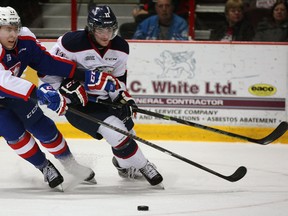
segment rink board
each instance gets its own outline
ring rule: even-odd
[[[137,136],[148,140],[171,140],[194,141],[213,142],[217,141],[226,142],[246,142],[235,138],[196,128],[190,127],[183,125],[162,125],[152,124],[146,125],[140,124],[136,124],[135,129]],[[274,128],[265,128],[230,127],[219,127],[218,125],[217,129],[219,129],[249,137],[259,139],[266,136],[274,130]],[[72,126],[66,123],[58,123],[57,126],[64,136],[68,138],[83,138],[90,139],[90,136],[76,129]],[[288,132],[281,137],[272,143],[279,143],[288,144]]]
[[[140,108],[203,125],[214,127],[253,138],[261,138],[266,136],[283,121],[287,121],[287,75],[288,67],[287,63],[288,49],[287,43],[238,43],[192,42],[129,41],[130,49],[128,64],[128,81],[127,85],[130,93],[135,99]],[[141,137],[148,139],[165,139],[203,141],[236,141],[233,138],[196,128],[180,125],[176,123],[138,113],[137,118],[135,119],[137,134]],[[76,131],[68,125],[66,120],[50,113],[52,118],[66,134],[69,137],[89,137]],[[43,44],[49,50],[56,40],[42,40]],[[39,84],[33,73],[27,73],[27,79],[32,80],[35,84]],[[283,143],[288,143],[287,135],[276,141]]]

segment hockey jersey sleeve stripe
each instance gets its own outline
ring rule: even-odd
[[[11,71],[2,69],[1,71],[0,69],[0,96],[5,97],[19,98],[23,99],[27,101],[29,98],[33,90],[36,86],[32,83],[24,79],[19,78],[12,75]]]
[[[21,94],[21,89],[20,92],[16,92],[8,89],[6,89],[1,86],[0,87],[0,96],[4,97],[19,98],[24,99],[22,100],[28,101],[29,98],[33,90],[36,86],[34,85],[35,84],[31,85],[30,89],[27,90],[29,91],[24,91],[27,93],[25,94]]]

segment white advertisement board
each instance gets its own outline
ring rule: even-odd
[[[287,45],[263,44],[227,44],[184,42],[156,42],[142,41],[138,42],[130,41],[130,56],[128,62],[128,86],[130,94],[134,97],[139,107],[163,114],[207,125],[232,126],[275,127],[282,121],[287,121],[286,101],[287,97]],[[151,124],[173,124],[173,122],[137,113],[136,123]],[[47,49],[51,48],[54,42],[43,42]]]
[[[286,120],[287,115],[285,103],[287,96],[287,45],[228,44],[202,43],[155,43],[147,42],[130,42],[130,58],[128,64],[128,88],[139,106],[165,115],[169,115],[186,120],[210,125],[264,126],[271,127],[278,125],[281,121]],[[151,118],[140,114],[136,120],[141,123],[168,123],[164,120],[155,119],[151,122]]]

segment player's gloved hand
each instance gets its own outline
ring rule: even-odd
[[[113,101],[113,102],[122,104],[122,111],[124,114],[125,112],[127,116],[132,116],[133,114],[134,113],[134,118],[136,114],[134,111],[133,113],[133,107],[136,108],[138,108],[135,101],[132,97],[128,92],[129,91],[120,91],[118,95]]]
[[[112,75],[108,73],[104,72],[95,71],[91,71],[87,70],[86,72],[85,70],[85,82],[84,86],[86,90],[90,90],[91,91],[96,90],[101,91],[105,90],[107,92],[113,92],[117,89],[119,88],[119,83],[117,79]]]
[[[40,104],[46,104],[48,108],[54,111],[60,116],[65,114],[68,108],[66,104],[66,99],[48,83],[43,83],[45,84],[40,85],[37,90],[37,98]]]
[[[66,99],[67,97],[67,103],[72,103],[70,104],[76,105],[80,104],[85,107],[88,102],[88,97],[86,92],[84,88],[80,83],[80,82],[75,80],[69,79],[65,79],[61,84],[59,91]]]

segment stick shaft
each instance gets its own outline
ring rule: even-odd
[[[257,144],[266,145],[274,141],[280,137],[287,131],[288,127],[288,123],[286,122],[282,122],[278,125],[276,129],[267,136],[263,138],[259,139],[256,139],[238,134],[226,131],[211,127],[203,125],[193,122],[191,122],[181,119],[170,116],[165,115],[150,111],[138,108],[133,107],[133,111],[144,114],[148,115],[167,120],[175,121],[175,122],[189,126],[190,126],[206,130],[213,132],[231,137],[236,138],[250,142],[257,143]]]
[[[276,140],[282,136],[288,129],[288,123],[284,121],[281,122],[270,134],[263,138],[259,139],[257,139],[238,134],[211,127],[188,121],[174,117],[154,112],[147,110],[141,109],[137,107],[132,107],[133,111],[166,120],[174,121],[178,123],[193,127],[198,128],[220,134],[250,142],[259,144],[264,145],[266,145]],[[118,107],[124,106],[121,104],[117,104],[105,101],[101,101],[97,102],[99,103],[110,106]]]
[[[109,128],[113,130],[143,143],[164,153],[181,160],[187,163],[205,171],[231,182],[234,182],[239,180],[244,177],[247,171],[245,167],[240,167],[230,176],[226,176],[219,173],[213,170],[208,168],[188,159],[170,151],[157,145],[153,143],[143,139],[135,135],[121,129],[114,126],[82,112],[74,108],[70,107],[67,112],[70,112],[80,116],[97,124],[99,124]]]

